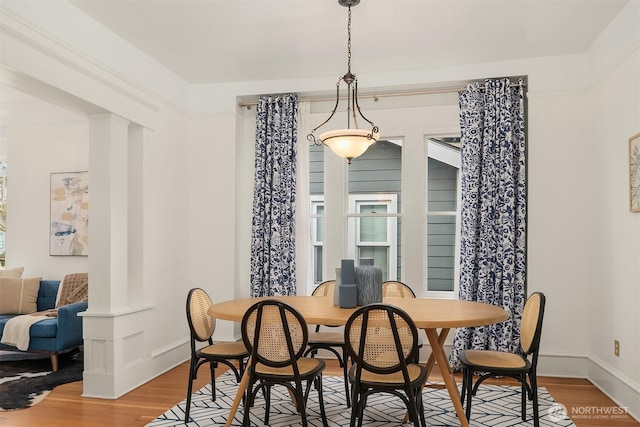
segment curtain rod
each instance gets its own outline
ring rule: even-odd
[[[379,98],[390,97],[413,96],[458,92],[468,89],[466,86],[463,87],[436,88],[402,92],[386,92],[378,94],[358,94],[358,99],[373,98],[376,103]],[[335,101],[336,98],[327,96],[319,97],[308,96],[308,97],[299,97],[299,102],[314,102]],[[249,109],[253,106],[257,105],[257,100],[255,101],[249,101],[241,102],[237,105]],[[511,83],[508,87],[521,87],[526,88],[526,83]],[[485,88],[484,84],[481,84],[479,89],[484,90]],[[346,97],[339,98],[342,100],[348,99]]]

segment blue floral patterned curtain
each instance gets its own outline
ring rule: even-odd
[[[487,303],[503,307],[511,316],[503,323],[481,327],[457,329],[450,357],[451,369],[460,370],[459,355],[463,349],[484,349],[517,352],[519,348],[519,326],[525,298],[526,256],[526,198],[524,97],[522,82],[512,87],[508,79],[485,80],[484,89],[477,83],[472,83],[459,96],[461,133],[462,175],[460,299]]]
[[[287,94],[259,98],[257,106],[257,118],[255,152],[255,169],[251,254],[251,297],[286,295],[296,295],[295,264],[295,213],[296,191],[296,150],[298,99],[297,95]]]

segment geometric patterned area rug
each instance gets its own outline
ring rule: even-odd
[[[192,427],[219,426],[225,424],[238,387],[234,377],[228,371],[216,379],[217,391],[216,401],[212,402],[210,384],[193,394],[190,413],[191,421],[184,424],[185,405],[184,400],[147,425],[147,427]],[[471,426],[505,427],[510,426],[533,426],[531,401],[528,403],[527,412],[528,417],[527,422],[523,422],[520,417],[521,400],[519,386],[503,386],[481,385],[473,400],[472,407]],[[369,426],[381,426],[400,425],[406,411],[405,407],[399,398],[385,394],[378,394],[369,398],[364,417],[363,424]],[[323,392],[327,417],[329,426],[350,426],[350,409],[346,407],[344,396],[344,386],[342,376],[323,376]],[[446,389],[425,388],[423,394],[425,409],[425,418],[428,426],[459,426],[455,412]],[[300,417],[294,410],[286,388],[273,387],[271,395],[270,427],[301,426]],[[561,405],[557,404],[545,388],[539,388],[540,426],[574,426]],[[312,388],[307,406],[307,418],[309,426],[322,426],[316,393]],[[259,395],[250,413],[252,426],[264,426],[264,402]],[[243,408],[241,404],[234,418],[233,426],[242,426]]]

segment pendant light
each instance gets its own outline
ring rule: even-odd
[[[347,72],[344,76],[340,77],[336,85],[336,104],[328,119],[315,128],[307,135],[307,139],[315,145],[326,145],[337,155],[348,160],[349,165],[352,159],[360,156],[379,138],[378,127],[363,115],[358,104],[357,89],[358,84],[356,75],[351,73],[351,7],[359,4],[361,0],[337,0],[340,5],[348,8],[348,38],[347,47],[348,51]],[[340,103],[340,86],[343,81],[347,86],[347,128],[323,132],[316,138],[314,133],[332,119],[336,112]],[[371,129],[358,129],[358,115],[371,126]]]

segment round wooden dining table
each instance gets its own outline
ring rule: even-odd
[[[439,366],[446,388],[449,394],[461,425],[469,426],[461,401],[455,378],[451,371],[443,345],[451,328],[481,326],[501,322],[508,319],[508,313],[500,307],[482,303],[458,300],[421,298],[385,298],[383,302],[398,306],[408,313],[418,328],[425,330],[432,352],[426,364],[428,375],[436,362]],[[276,299],[291,305],[300,312],[308,324],[333,325],[337,326],[345,325],[350,316],[358,308],[341,308],[333,305],[333,296],[280,296],[276,297],[246,298],[226,301],[214,304],[208,310],[209,315],[218,319],[240,322],[246,310],[261,299]],[[245,374],[242,379],[226,424],[230,426],[246,388],[248,378]]]

